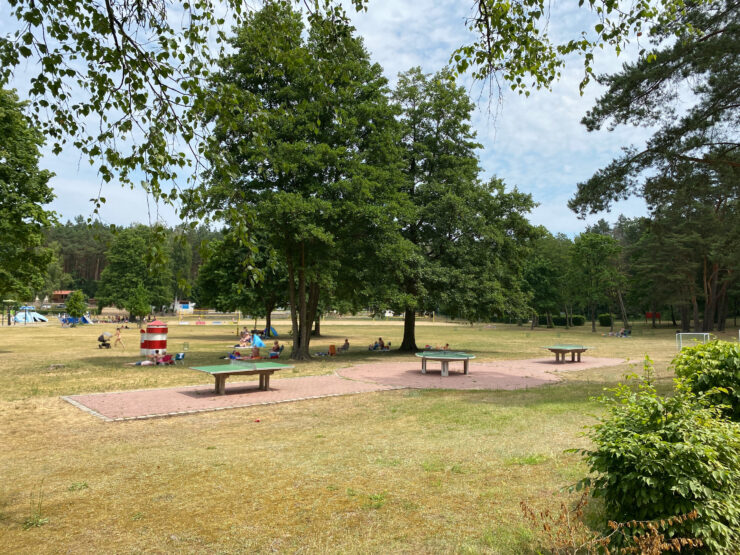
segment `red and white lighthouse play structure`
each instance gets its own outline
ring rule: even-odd
[[[167,325],[163,322],[156,320],[147,324],[146,331],[142,329],[141,334],[140,353],[145,356],[155,355],[155,351],[159,351],[160,356],[166,353],[167,345],[167,334],[168,330]]]

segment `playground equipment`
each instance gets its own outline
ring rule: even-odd
[[[166,353],[167,345],[167,335],[168,329],[166,323],[156,320],[147,324],[146,331],[142,329],[141,334],[140,353],[145,356],[155,355],[155,351],[159,351],[159,355]]]
[[[15,315],[14,319],[16,323],[23,323],[48,322],[47,318],[36,312],[36,308],[33,306],[22,306],[19,310]]]

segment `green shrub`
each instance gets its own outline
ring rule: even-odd
[[[586,317],[582,315],[573,315],[572,318],[572,322],[574,326],[581,326],[585,325],[586,321]]]
[[[621,384],[614,391],[614,397],[606,400],[610,413],[588,432],[595,448],[582,451],[594,476],[582,482],[591,485],[595,497],[603,497],[608,519],[618,522],[661,519],[697,511],[698,517],[694,520],[674,522],[665,528],[667,538],[683,536],[702,540],[707,552],[727,554],[740,552],[740,425],[723,418],[717,408],[707,404],[705,400],[679,384],[675,396],[661,397],[649,381],[643,380],[637,390]]]
[[[552,320],[554,325],[557,326],[566,326],[567,324],[567,320],[565,316],[553,316]]]
[[[598,317],[599,325],[603,327],[610,327],[612,324],[612,315],[608,313],[603,313],[598,315]]]
[[[552,315],[551,318],[554,326],[567,326],[567,320],[565,316],[556,315]],[[577,315],[573,315],[573,326],[580,326],[584,325],[586,321],[585,316]],[[538,315],[538,323],[541,327],[547,325],[547,319],[546,315]]]
[[[740,344],[723,341],[712,341],[712,342],[684,348],[673,361],[675,372],[694,393],[706,395],[712,404],[719,405],[724,405],[723,409],[726,415],[736,421],[740,421]]]

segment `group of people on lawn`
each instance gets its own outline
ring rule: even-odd
[[[376,350],[385,351],[389,351],[391,346],[391,342],[385,343],[381,337],[376,341],[372,344],[368,346],[368,350],[373,351],[378,351]]]
[[[258,360],[263,358],[260,352],[260,348],[256,346],[252,346],[251,350],[249,355],[242,355],[242,353],[235,348],[229,356],[229,359],[234,360]],[[277,340],[275,340],[268,353],[269,358],[279,358],[282,348]],[[239,346],[241,348],[241,341]]]

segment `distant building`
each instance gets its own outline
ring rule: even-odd
[[[58,291],[53,291],[51,301],[53,303],[66,303],[68,296],[74,291],[70,290],[56,290]]]

